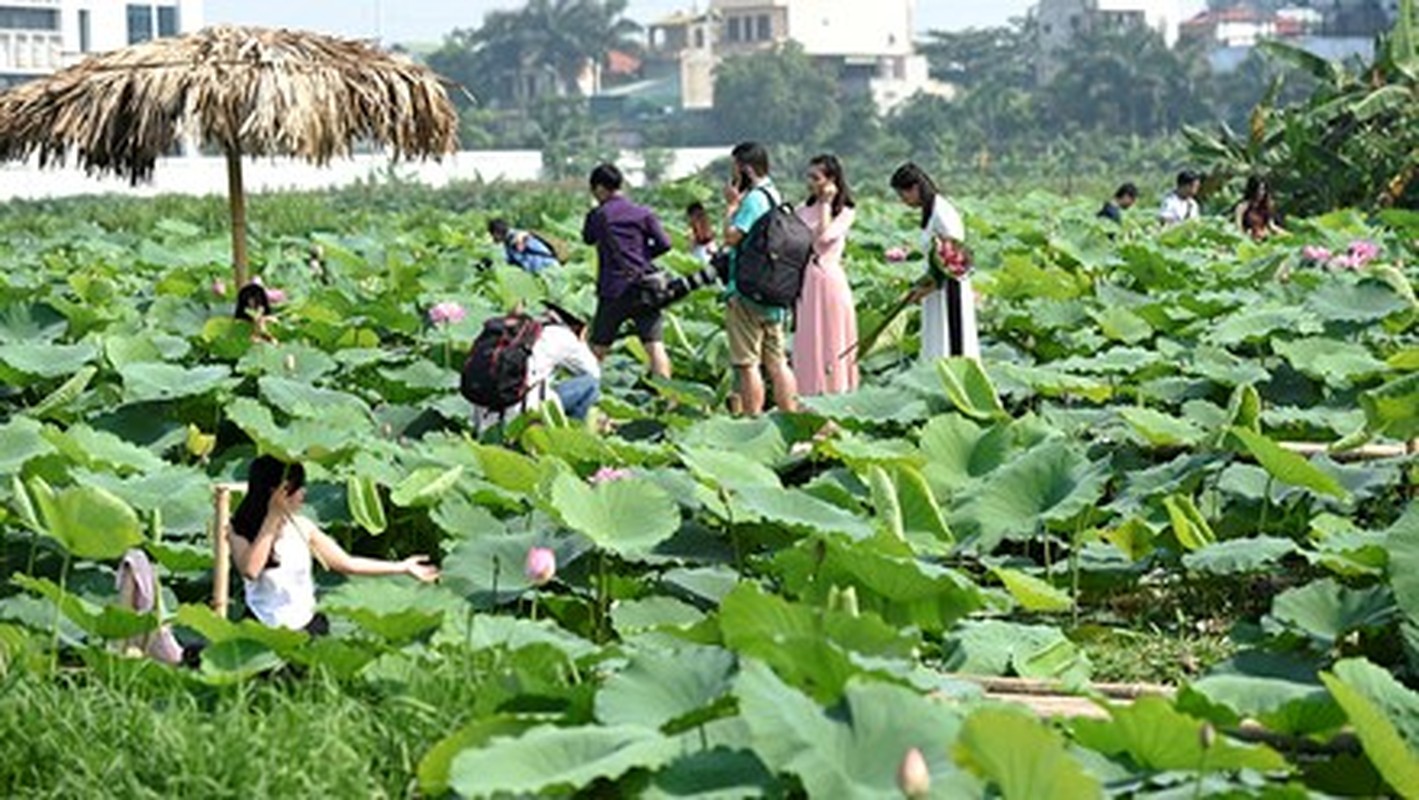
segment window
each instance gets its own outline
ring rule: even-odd
[[[78,14],[79,36],[79,49],[81,53],[87,53],[91,51],[91,12],[87,9],[79,9]]]
[[[149,5],[129,4],[127,8],[127,40],[130,45],[148,41],[153,38],[153,20],[152,7]]]
[[[157,6],[157,36],[162,37],[170,37],[178,35],[179,19],[177,6]]]
[[[738,17],[731,17],[728,19],[727,38],[729,42],[737,42],[741,40],[741,19]]]
[[[695,49],[704,49],[706,45],[705,38],[705,32],[703,28],[697,28],[694,33],[694,45]]]
[[[56,31],[60,29],[59,16],[59,10],[41,9],[12,6],[0,6],[0,28],[16,30],[27,30]]]
[[[772,39],[772,27],[770,15],[765,14],[757,16],[757,39],[763,41],[767,41]]]

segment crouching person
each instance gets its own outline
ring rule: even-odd
[[[546,316],[536,317],[518,312],[488,320],[472,347],[461,374],[460,392],[473,406],[473,422],[480,435],[495,426],[506,423],[554,398],[569,418],[584,420],[600,397],[600,363],[584,340],[586,324],[566,311],[551,306]]]
[[[271,456],[260,456],[250,464],[247,492],[233,515],[231,540],[233,560],[243,579],[246,616],[272,627],[303,630],[315,636],[328,633],[328,620],[317,611],[311,556],[328,569],[348,575],[408,575],[427,583],[437,579],[440,571],[423,556],[414,556],[397,562],[349,555],[341,546],[300,513],[305,496],[305,471],[300,463],[287,464]]]

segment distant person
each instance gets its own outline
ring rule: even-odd
[[[922,303],[921,360],[929,361],[949,356],[964,356],[979,359],[980,351],[975,312],[975,297],[968,274],[957,277],[929,267],[928,273],[919,280],[910,297]],[[907,163],[898,169],[891,178],[891,185],[906,206],[920,210],[920,225],[922,232],[922,246],[928,255],[928,264],[932,263],[931,253],[940,251],[943,243],[963,245],[965,234],[964,224],[958,210],[939,191],[930,176],[914,163]]]
[[[586,325],[569,313],[551,306],[550,314],[540,318],[517,312],[488,320],[474,344],[461,373],[460,391],[473,406],[472,421],[479,434],[537,408],[554,395],[569,418],[583,420],[600,396],[600,362],[584,341]]]
[[[702,264],[707,265],[711,263],[717,251],[716,239],[712,221],[704,205],[698,201],[690,203],[686,210],[686,215],[689,228],[689,240],[692,248],[691,255]]]
[[[246,493],[231,519],[232,559],[243,579],[246,615],[268,626],[305,631],[314,635],[328,634],[328,620],[317,611],[311,555],[329,570],[349,575],[408,575],[426,583],[437,579],[440,571],[423,556],[413,556],[397,562],[351,555],[300,512],[305,498],[305,470],[300,463],[285,463],[267,454],[256,458],[250,466]]]
[[[1173,225],[1200,218],[1200,208],[1196,198],[1201,186],[1201,176],[1190,170],[1184,170],[1177,176],[1175,189],[1164,198],[1159,214],[1159,220],[1166,226]]]
[[[603,361],[628,321],[633,323],[637,335],[649,355],[651,374],[664,378],[671,376],[671,363],[663,341],[662,311],[658,305],[647,301],[643,289],[646,281],[662,277],[652,260],[670,251],[672,245],[659,220],[651,210],[631,202],[622,193],[624,179],[620,170],[610,163],[596,166],[589,177],[590,190],[599,205],[584,218],[583,242],[596,246],[598,255],[597,306],[591,327],[590,343],[598,359]]]
[[[1124,213],[1135,205],[1139,195],[1137,186],[1130,182],[1120,186],[1097,214],[1099,218],[1106,219],[1118,224],[1122,224],[1124,220]]]
[[[796,328],[793,339],[792,366],[800,395],[838,394],[854,391],[858,385],[859,374],[856,356],[857,322],[852,292],[842,262],[847,236],[855,220],[855,201],[839,158],[832,155],[821,155],[812,159],[807,170],[809,197],[797,213],[815,234],[814,251],[816,257],[805,273],[802,293],[796,309]]]
[[[1273,196],[1266,181],[1259,176],[1254,175],[1248,178],[1242,199],[1235,208],[1234,213],[1237,226],[1246,234],[1256,241],[1260,241],[1272,235],[1283,232]]]
[[[736,377],[735,403],[740,413],[752,416],[760,414],[765,404],[765,388],[762,371],[767,371],[777,407],[785,412],[797,410],[797,386],[787,362],[784,328],[788,309],[763,306],[739,294],[735,281],[738,258],[755,223],[782,203],[782,198],[770,175],[770,158],[766,148],[757,142],[743,142],[732,150],[733,173],[723,192],[727,207],[723,238],[727,271],[727,294],[726,325],[731,361]]]
[[[253,342],[277,343],[276,337],[269,331],[268,324],[273,317],[270,296],[264,286],[251,281],[238,291],[234,318],[252,324],[251,338]]]
[[[504,248],[505,258],[508,263],[536,275],[561,263],[552,245],[530,231],[511,228],[505,219],[495,218],[488,223],[488,232],[493,239]]]

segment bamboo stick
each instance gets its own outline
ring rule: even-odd
[[[231,496],[233,492],[246,492],[246,483],[219,483],[213,486],[214,496],[214,519],[212,527],[213,533],[214,563],[212,607],[219,617],[225,618],[228,614],[230,595],[230,536],[229,524],[231,513]]]
[[[1279,442],[1284,449],[1303,456],[1326,455],[1339,462],[1380,460],[1391,458],[1401,458],[1412,454],[1419,450],[1419,440],[1403,444],[1381,445],[1368,445],[1343,451],[1330,452],[1328,444],[1307,442]]]

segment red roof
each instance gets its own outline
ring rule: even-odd
[[[642,65],[642,60],[634,55],[617,50],[610,50],[606,58],[606,71],[613,75],[633,75],[640,72]]]

